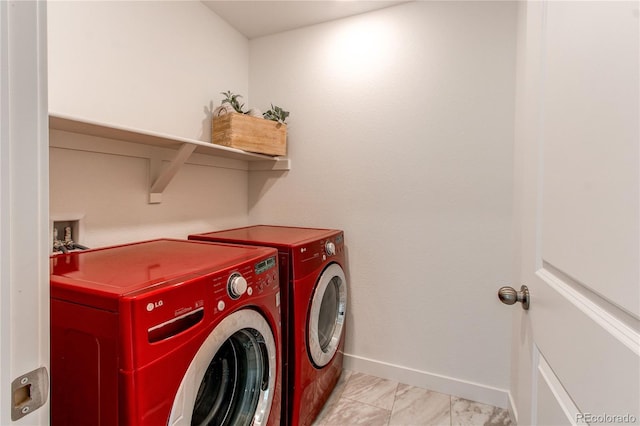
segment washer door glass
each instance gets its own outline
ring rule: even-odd
[[[265,374],[268,370],[263,361],[264,339],[255,329],[241,329],[224,342],[207,368],[197,393],[191,424],[196,425],[247,425],[251,424],[261,391],[267,386]]]
[[[170,425],[222,426],[227,425],[261,425],[266,424],[272,402],[275,385],[276,363],[276,349],[273,335],[268,324],[261,315],[254,311],[244,310],[235,313],[226,318],[213,330],[196,355],[185,375],[176,396],[169,421]]]
[[[308,324],[308,350],[315,367],[322,367],[329,363],[337,350],[342,335],[347,301],[346,279],[343,269],[336,263],[332,263],[322,272],[315,289],[312,299]]]

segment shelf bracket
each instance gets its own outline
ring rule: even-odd
[[[160,173],[151,186],[149,193],[149,203],[154,204],[161,203],[162,199],[162,194],[175,175],[194,151],[197,145],[184,143],[178,150],[176,155],[167,167]],[[152,170],[153,168],[153,162],[157,160],[152,159]]]

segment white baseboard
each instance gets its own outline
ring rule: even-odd
[[[503,408],[511,409],[513,405],[508,391],[472,382],[391,364],[345,353],[343,364],[344,369],[368,374],[386,379],[459,397]]]

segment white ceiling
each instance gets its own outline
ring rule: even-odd
[[[222,1],[218,0],[208,1],[202,0],[204,4],[240,32],[250,39],[342,18],[407,2],[407,0],[374,1],[366,0],[326,0],[320,1],[298,0],[285,0],[277,1],[261,0],[257,1],[231,0]]]

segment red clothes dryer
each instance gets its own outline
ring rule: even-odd
[[[51,425],[279,425],[281,406],[281,360],[280,299],[276,249],[201,243],[192,241],[156,240],[146,242],[58,255],[51,258]]]
[[[271,226],[262,225],[189,236],[193,240],[200,240],[257,245],[277,248],[279,253],[280,281],[284,308],[282,314],[283,321],[284,385],[282,417],[288,425],[308,425],[312,423],[331,393],[342,371],[345,320],[347,301],[346,263],[343,232],[339,230]]]

